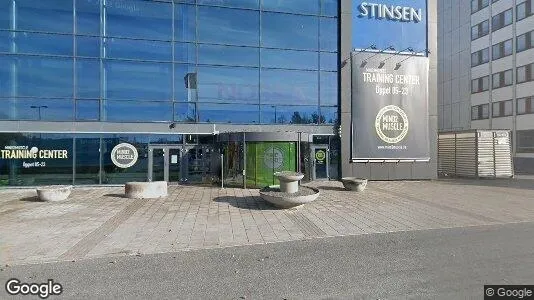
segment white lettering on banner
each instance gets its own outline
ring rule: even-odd
[[[371,18],[394,20],[408,22],[421,22],[423,15],[422,9],[418,9],[410,7],[396,6],[393,5],[389,6],[384,4],[370,3],[366,2],[362,2],[359,7],[360,12],[360,16],[367,17],[373,17]]]

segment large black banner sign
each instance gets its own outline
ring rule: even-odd
[[[352,158],[356,161],[381,160],[429,160],[428,98],[428,58],[419,56],[410,57],[398,56],[393,59],[390,54],[379,54],[364,62],[365,56],[370,54],[353,54],[352,63]],[[402,59],[406,59],[401,64],[396,63]]]

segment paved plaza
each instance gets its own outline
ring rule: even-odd
[[[56,261],[69,261],[115,255],[134,255],[258,244],[339,236],[473,226],[534,221],[534,179],[474,180],[451,180],[424,181],[370,182],[365,192],[357,193],[344,190],[340,182],[335,181],[315,182],[308,185],[320,188],[321,194],[317,201],[297,208],[285,210],[275,208],[261,199],[257,189],[245,189],[196,186],[170,186],[168,198],[135,200],[123,197],[124,187],[75,188],[69,200],[62,202],[37,202],[34,190],[9,189],[0,191],[0,263],[12,265]]]

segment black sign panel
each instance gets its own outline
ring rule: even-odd
[[[429,160],[428,98],[428,58],[419,56],[409,57],[397,55],[394,59],[391,54],[379,54],[366,60],[364,59],[374,54],[364,53],[354,53],[352,59],[352,160]]]

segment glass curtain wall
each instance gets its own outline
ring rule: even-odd
[[[252,124],[332,124],[338,121],[338,0],[223,0],[151,1],[129,0],[1,0],[0,5],[0,99],[4,104],[0,119],[9,120],[142,122],[205,122]]]

